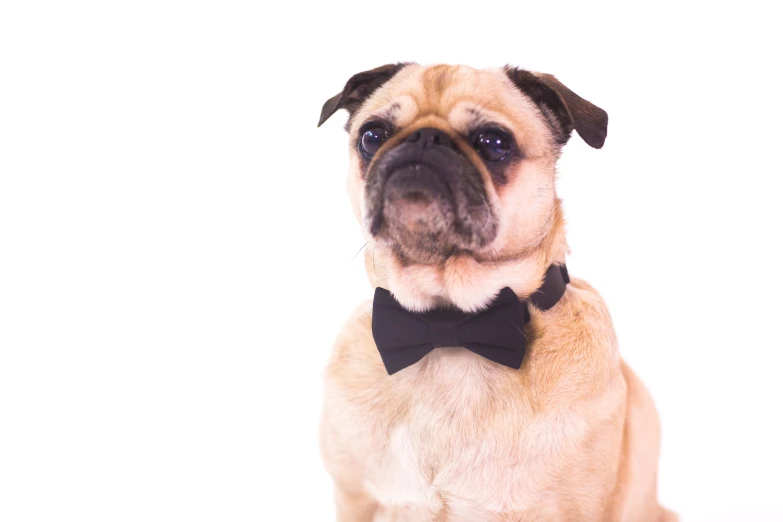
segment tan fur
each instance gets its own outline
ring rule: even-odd
[[[418,363],[390,377],[382,365],[371,334],[371,304],[364,303],[347,322],[336,343],[327,371],[321,442],[325,462],[337,485],[338,522],[483,522],[562,521],[655,522],[677,519],[656,503],[656,480],[659,438],[657,414],[644,386],[620,358],[610,317],[602,298],[586,283],[575,278],[561,301],[546,313],[531,309],[528,354],[520,371],[506,368],[465,350],[435,350]],[[438,265],[409,265],[369,237],[365,260],[371,284],[388,288],[403,305],[419,311],[447,302],[468,311],[481,308],[505,285],[524,297],[536,290],[548,265],[564,261],[567,250],[562,213],[554,186],[557,151],[541,113],[499,71],[447,66],[409,66],[376,92],[355,116],[349,135],[354,141],[363,120],[392,109],[400,127],[438,126],[458,139],[476,110],[511,129],[527,156],[506,186],[495,187],[484,171],[489,199],[501,217],[498,237],[485,251],[453,257]],[[357,157],[353,156],[348,188],[357,218],[363,218],[363,183]]]

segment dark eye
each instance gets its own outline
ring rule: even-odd
[[[487,161],[496,162],[505,159],[510,153],[512,149],[512,141],[508,134],[499,130],[488,130],[480,133],[476,136],[474,146]]]
[[[372,157],[389,137],[389,133],[383,126],[377,125],[373,125],[364,129],[359,140],[359,147],[363,155],[368,158]]]

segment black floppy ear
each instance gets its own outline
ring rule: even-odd
[[[607,134],[608,116],[605,111],[579,96],[569,89],[553,76],[548,74],[537,74],[510,66],[506,66],[504,70],[509,79],[525,94],[533,100],[539,107],[555,132],[558,143],[565,144],[568,140],[572,130],[576,130],[580,137],[591,147],[599,149],[603,146]]]
[[[344,108],[348,110],[351,116],[372,94],[377,89],[389,80],[409,63],[398,63],[396,64],[389,64],[367,71],[356,74],[349,79],[342,92],[327,100],[323,106],[318,125],[319,127],[338,110]]]

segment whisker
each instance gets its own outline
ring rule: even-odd
[[[365,242],[365,243],[356,253],[353,257],[351,261],[355,260],[356,257],[361,253],[363,249],[367,246],[368,242]]]

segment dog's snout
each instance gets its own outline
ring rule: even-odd
[[[406,142],[418,144],[423,150],[431,146],[443,146],[454,149],[455,145],[452,139],[442,130],[435,128],[421,128],[411,133],[405,140]]]
[[[380,241],[386,241],[407,258],[429,263],[445,259],[456,251],[475,251],[485,248],[497,235],[497,225],[493,210],[488,201],[482,176],[476,167],[460,150],[458,137],[451,137],[446,130],[423,126],[403,135],[401,142],[386,148],[372,164],[367,172],[366,195],[366,214],[369,233]]]

